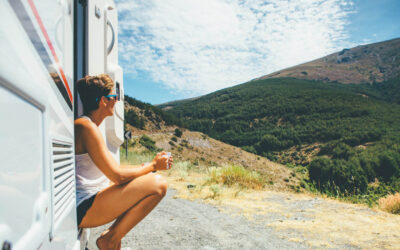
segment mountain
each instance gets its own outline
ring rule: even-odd
[[[386,101],[383,95],[368,85],[349,85],[334,83],[328,83],[292,78],[272,78],[250,82],[215,92],[190,102],[185,102],[175,106],[170,104],[168,112],[184,120],[188,129],[202,132],[215,139],[241,148],[245,150],[268,158],[273,161],[290,166],[297,165],[307,166],[310,176],[310,180],[319,189],[332,194],[336,193],[369,194],[373,195],[375,191],[369,191],[369,183],[377,179],[383,183],[378,192],[384,195],[400,188],[400,105]]]
[[[347,49],[314,61],[284,70],[232,87],[224,89],[190,100],[185,100],[158,106],[182,120],[189,130],[202,132],[215,139],[241,148],[245,150],[268,158],[273,161],[290,166],[306,166],[311,184],[317,189],[330,195],[340,196],[357,195],[368,202],[373,201],[379,196],[395,192],[400,189],[400,80],[399,72],[400,58],[400,38],[394,40]]]
[[[327,82],[354,83],[370,83],[387,81],[400,76],[400,38],[366,45],[361,45],[354,48],[343,50],[310,62],[282,70],[260,77],[254,80],[259,80],[271,78],[289,77]]]

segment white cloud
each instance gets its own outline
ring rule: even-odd
[[[191,96],[203,94],[250,80],[277,70],[315,59],[353,44],[346,43],[347,35],[345,28],[348,14],[353,11],[353,2],[344,0],[306,0],[290,1],[280,0],[264,2],[259,0],[150,0],[145,1],[119,0],[117,4],[119,15],[120,38],[119,42],[120,56],[124,70],[134,75],[139,71],[145,72],[155,81],[175,91],[181,91]]]

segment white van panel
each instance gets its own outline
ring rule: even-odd
[[[45,95],[46,91],[37,79],[40,74],[39,70],[35,75],[30,74],[38,69],[37,64],[26,68],[26,60],[32,59],[32,52],[30,44],[26,42],[26,36],[13,15],[12,9],[2,0],[0,7],[3,18],[0,23],[0,78],[0,114],[4,119],[0,124],[0,152],[2,160],[0,178],[0,198],[2,202],[0,209],[0,242],[7,241],[12,244],[13,249],[27,249],[25,243],[30,242],[29,248],[38,247],[44,239],[48,238],[51,218],[49,188],[49,173],[46,167],[48,158],[46,154],[47,146],[45,131],[47,127],[46,113],[47,99]],[[9,37],[9,30],[13,30],[13,36]],[[24,40],[18,40],[22,36]]]
[[[88,75],[96,75],[104,73],[104,26],[104,5],[102,0],[96,1],[87,1],[87,9],[88,27],[90,27],[90,30],[88,34],[88,45],[87,49],[88,57]]]
[[[1,137],[0,146],[3,155],[2,159],[0,177],[0,199],[2,203],[0,210],[0,224],[8,225],[12,233],[11,240],[15,241],[21,238],[30,231],[37,218],[34,212],[35,204],[43,190],[43,172],[42,167],[44,163],[43,126],[43,113],[30,103],[7,90],[0,87],[0,113],[4,118],[0,124]]]
[[[12,0],[12,2],[0,1],[0,57],[0,98],[1,106],[0,115],[7,118],[0,123],[0,153],[4,163],[0,166],[8,171],[1,171],[0,184],[3,191],[6,186],[7,193],[1,192],[1,200],[8,200],[7,207],[4,202],[0,208],[0,242],[7,241],[12,244],[12,249],[36,249],[41,246],[45,249],[49,246],[53,249],[58,246],[62,249],[71,249],[76,242],[77,231],[75,206],[73,201],[62,213],[59,220],[60,228],[54,236],[59,241],[50,241],[50,237],[52,222],[52,188],[50,136],[66,138],[73,142],[73,112],[56,86],[54,80],[50,75],[47,66],[41,61],[41,56],[35,48],[30,37],[35,31],[39,38],[34,42],[41,42],[47,51],[41,51],[48,54],[54,62],[53,54],[49,50],[48,44],[38,24],[38,18],[34,16],[33,8],[24,1]],[[69,45],[65,44],[64,48],[55,48],[58,58],[67,78],[72,78],[73,68],[72,62],[73,56],[72,51],[73,35],[71,26],[68,31],[64,26],[64,41],[69,40]],[[47,6],[37,7],[42,18],[48,20],[43,22],[46,29],[51,24],[45,12]],[[73,12],[69,14],[63,6],[57,3],[55,13],[66,13],[66,20],[72,18]],[[23,7],[23,9],[11,7],[10,3]],[[29,33],[25,26],[27,23],[32,25]],[[67,52],[63,57],[61,49]],[[73,24],[70,20],[65,26]],[[25,13],[21,22],[21,13]],[[69,2],[61,0],[60,4]],[[41,3],[55,1],[48,0]],[[34,5],[40,1],[33,1]],[[11,197],[2,197],[6,194]]]

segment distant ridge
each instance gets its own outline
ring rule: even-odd
[[[353,83],[366,83],[381,82],[400,77],[400,38],[390,40],[366,45],[362,45],[349,49],[344,49],[339,52],[334,53],[316,60],[282,70],[257,78],[252,81],[271,78],[290,77],[301,79],[313,80],[326,82]]]
[[[163,103],[154,105],[155,106],[167,105],[171,103],[180,102],[188,101],[192,101],[201,97],[203,96],[196,96],[198,97],[187,98],[185,99],[175,100]]]

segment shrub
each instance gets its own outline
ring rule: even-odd
[[[242,149],[248,152],[255,154],[257,154],[257,152],[253,146],[243,146]]]
[[[273,135],[267,134],[263,136],[261,140],[256,146],[258,151],[261,152],[268,152],[272,151],[277,150],[281,147],[281,142]]]
[[[356,159],[352,159],[351,161],[346,161],[341,159],[339,160],[335,160],[333,165],[332,172],[332,185],[334,184],[339,187],[339,189],[343,192],[347,191],[356,194],[362,192],[364,192],[367,188],[368,183],[367,178],[365,173]]]
[[[348,161],[341,159],[332,160],[328,158],[322,157],[317,157],[310,163],[308,167],[309,171],[309,176],[311,181],[317,183],[319,188],[323,190],[335,191],[338,189],[343,192],[360,193],[364,192],[367,188],[368,183],[367,176],[365,172],[362,168],[358,160],[354,158]]]
[[[152,117],[152,112],[148,109],[146,107],[144,114],[146,117]]]
[[[171,139],[172,141],[177,142],[177,137],[173,136]]]
[[[214,184],[209,187],[209,188],[212,193],[212,197],[210,198],[215,198],[220,195],[221,191],[221,189],[219,185],[215,184]]]
[[[263,156],[267,158],[272,161],[277,161],[278,159],[278,157],[271,152],[266,152],[268,153],[263,153]]]
[[[156,141],[154,141],[149,137],[146,135],[144,135],[140,138],[139,143],[145,147],[149,150],[154,152],[156,151],[160,151],[160,149],[156,147],[155,142]]]
[[[399,176],[400,172],[400,155],[392,151],[382,153],[379,157],[379,168],[376,170],[378,174],[384,181],[388,181],[392,176]]]
[[[358,137],[354,136],[347,136],[349,137],[344,137],[340,140],[342,141],[346,144],[351,146],[355,146],[360,144],[360,139]]]
[[[396,194],[389,195],[383,198],[379,199],[379,206],[382,210],[395,214],[400,214],[400,193],[394,193]]]
[[[182,135],[182,131],[180,129],[176,128],[174,132],[174,135],[178,137],[181,137]]]
[[[369,182],[373,182],[377,176],[376,175],[375,169],[379,168],[377,167],[379,163],[378,163],[377,159],[362,155],[358,156],[361,167],[363,168],[363,169],[367,177]]]
[[[210,180],[208,180],[212,183],[223,184],[228,186],[232,186],[237,184],[240,186],[245,188],[260,189],[264,187],[265,181],[261,176],[261,175],[254,171],[250,171],[246,169],[242,166],[236,165],[227,165],[222,167],[212,167],[208,169]]]
[[[331,159],[324,157],[316,157],[309,165],[308,167],[310,180],[322,184],[328,182],[331,177],[332,166],[333,164]]]
[[[354,155],[354,151],[351,147],[346,144],[342,143],[340,143],[333,149],[332,154],[334,159],[344,159],[348,160],[350,157]]]
[[[319,152],[318,155],[332,155],[333,151],[333,150],[338,144],[338,142],[336,141],[332,141],[327,143],[321,147]]]

